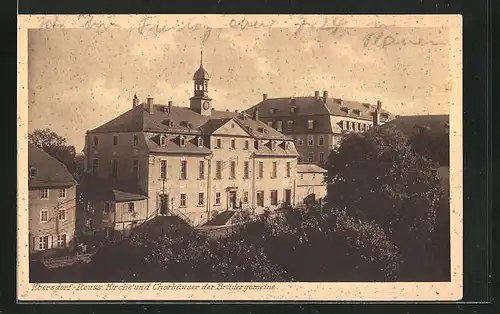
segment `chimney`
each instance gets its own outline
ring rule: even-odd
[[[380,115],[378,107],[378,103],[377,106],[377,110],[376,108],[374,112],[373,113],[373,126],[376,126],[380,124]]]
[[[266,94],[265,92],[263,95],[263,101],[267,100],[268,96],[267,92]]]
[[[168,112],[171,113],[172,109],[172,101],[168,101]]]
[[[314,93],[315,99],[319,99],[319,91],[315,91]]]
[[[139,104],[139,100],[136,94],[134,94],[133,101],[133,107],[135,107]]]
[[[324,103],[326,103],[328,98],[328,91],[324,90],[323,93],[323,99]]]
[[[254,118],[253,116],[254,120],[258,121],[259,119],[259,110],[257,109],[255,109],[254,114]]]
[[[377,110],[381,110],[382,108],[382,102],[379,100],[377,100],[377,108],[376,106]]]
[[[152,114],[153,112],[154,114],[153,99],[152,97],[148,97],[147,100],[147,108],[148,112]]]

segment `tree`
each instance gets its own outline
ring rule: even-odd
[[[345,209],[354,218],[373,221],[382,227],[389,235],[394,243],[401,249],[407,273],[415,273],[417,266],[422,269],[421,274],[425,273],[422,259],[426,253],[434,230],[437,213],[443,193],[436,170],[437,164],[414,150],[405,135],[393,127],[375,128],[369,132],[347,134],[340,147],[330,155],[326,167],[328,171],[325,177],[328,187],[327,202],[333,207]]]
[[[68,145],[65,138],[52,131],[48,128],[43,129],[37,129],[28,135],[28,142],[37,146],[56,159],[65,164],[69,171],[78,179],[83,171],[83,156],[80,155],[76,156],[76,151],[74,146]]]

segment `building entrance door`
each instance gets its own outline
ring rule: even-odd
[[[230,207],[231,209],[235,209],[237,208],[236,191],[230,191],[229,194],[229,201]]]

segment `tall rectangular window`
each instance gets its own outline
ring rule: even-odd
[[[59,198],[62,199],[66,198],[66,190],[68,189],[64,188],[60,188],[59,191]]]
[[[247,150],[249,149],[249,141],[247,140],[245,140],[245,144],[244,149]]]
[[[319,162],[322,163],[324,162],[324,154],[323,152],[319,152],[318,159]]]
[[[181,162],[181,170],[180,179],[184,180],[187,179],[187,161],[183,160]]]
[[[308,135],[308,146],[313,146],[314,144],[314,136],[312,135]]]
[[[272,205],[276,206],[278,203],[278,191],[276,190],[272,190],[271,193],[271,205]]]
[[[293,131],[293,121],[289,120],[291,121],[287,121],[287,130],[289,131]]]
[[[314,127],[314,120],[308,120],[308,129],[313,129]]]
[[[135,206],[134,202],[129,202],[128,205],[128,211],[131,213],[135,212]]]
[[[180,206],[182,207],[186,207],[186,195],[187,194],[183,193],[181,194],[180,195]]]
[[[40,191],[40,199],[44,199],[44,200],[49,198],[49,190],[46,188],[42,188]]]
[[[118,167],[118,160],[116,159],[112,159],[111,162],[111,176],[113,177],[117,177]]]
[[[204,161],[200,161],[199,164],[199,179],[204,179],[205,169],[205,163]]]
[[[98,146],[99,142],[99,138],[98,136],[94,136],[93,139],[93,146]]]
[[[310,163],[314,161],[314,154],[313,152],[309,152],[308,155],[308,162],[310,162]]]
[[[166,179],[167,169],[167,161],[165,160],[161,160],[160,163],[160,179]]]
[[[45,237],[39,237],[39,250],[44,250],[48,249],[48,236],[43,236]]]
[[[236,143],[235,139],[231,139],[231,149],[235,149],[236,147]]]
[[[104,205],[104,213],[109,213],[111,210],[111,206],[110,202],[105,202]]]
[[[235,179],[236,175],[236,163],[235,161],[231,161],[230,166],[230,179]]]
[[[44,209],[40,211],[40,221],[43,222],[47,222],[48,220],[48,211],[45,209]]]
[[[58,220],[62,221],[66,220],[66,210],[64,209],[59,209],[58,212]]]
[[[216,148],[222,148],[222,140],[220,139],[216,139]]]
[[[113,144],[114,146],[118,145],[118,135],[113,135]]]
[[[283,129],[282,125],[282,121],[280,120],[278,121],[277,122],[277,131],[280,131],[280,133]]]
[[[291,162],[287,162],[286,165],[286,177],[289,178],[290,178],[291,174]]]
[[[93,159],[92,162],[92,174],[95,176],[97,176],[99,169],[99,160],[97,159]]]
[[[248,179],[249,177],[249,163],[248,161],[244,161],[244,173],[243,177],[244,179]]]
[[[136,146],[138,145],[138,135],[133,135],[133,145]]]
[[[244,191],[243,194],[243,198],[242,202],[244,203],[248,203],[249,201],[249,193],[248,191]]]
[[[57,247],[61,248],[66,247],[66,234],[62,234],[57,236]]]
[[[258,178],[263,178],[264,168],[263,162],[259,162],[258,165],[259,165],[258,174]]]
[[[319,135],[318,141],[318,145],[322,146],[323,144],[324,146],[324,137],[323,135]]]
[[[216,174],[216,179],[221,179],[222,177],[222,161],[216,161],[216,172],[215,170]]]
[[[132,170],[133,178],[136,180],[140,179],[139,178],[139,161],[136,159],[133,160]]]
[[[215,197],[215,203],[216,205],[220,205],[221,198],[221,194],[220,192],[216,192]]]
[[[199,195],[198,201],[198,205],[204,205],[204,193],[200,192]]]
[[[277,176],[277,163],[278,162],[274,161],[272,163],[272,169],[271,178],[276,178]]]

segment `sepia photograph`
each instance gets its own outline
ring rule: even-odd
[[[18,274],[20,299],[35,300],[146,299],[329,300],[460,299],[462,291],[462,233],[461,16],[394,16],[192,15],[142,16],[20,16],[19,93]]]

